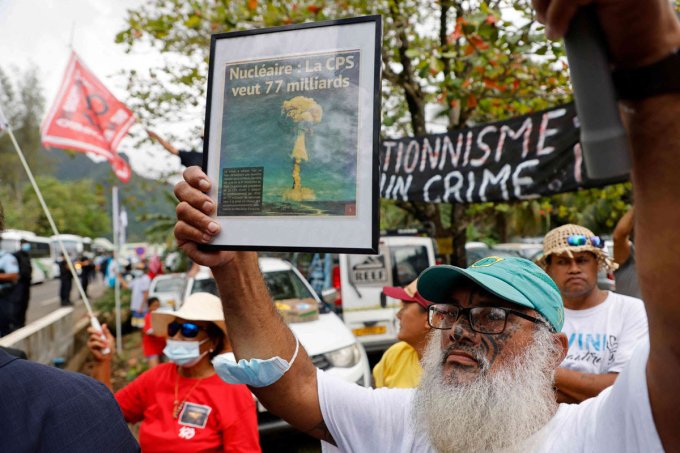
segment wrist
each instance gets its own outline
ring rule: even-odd
[[[634,24],[629,32],[623,35],[617,34],[618,38],[609,42],[610,57],[614,70],[626,70],[649,66],[667,57],[680,48],[680,22],[677,15],[669,3],[666,11],[658,11],[659,21],[652,27],[647,25],[637,30]],[[636,36],[632,40],[631,36]]]
[[[246,290],[254,281],[253,276],[260,274],[257,252],[234,252],[233,256],[228,260],[216,266],[211,267],[211,271],[219,287],[220,286],[225,286],[224,291],[229,292]],[[225,285],[220,285],[220,282],[225,282]]]
[[[112,355],[112,353],[108,353],[110,354],[103,355],[99,358],[95,357],[95,363],[94,368],[95,368],[100,372],[105,372],[109,370],[110,370],[111,361]]]
[[[259,270],[258,258],[256,252],[234,252],[233,257],[227,261],[215,266],[211,266],[211,270],[216,279],[218,276],[227,277],[241,273],[247,274],[254,269]]]
[[[648,65],[632,69],[625,69],[615,70],[612,75],[613,80],[619,99],[626,101],[632,101],[644,99],[665,94],[680,93],[680,46],[671,53],[660,60]]]
[[[242,305],[251,309],[260,302],[261,293],[267,294],[266,288],[260,274],[258,258],[256,252],[235,252],[233,258],[227,262],[211,268],[215,280],[219,289],[220,296],[225,307],[229,305],[233,310]],[[248,304],[241,304],[242,301],[248,301]]]

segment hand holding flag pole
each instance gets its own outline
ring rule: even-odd
[[[135,119],[131,111],[110,92],[79,59],[76,53],[72,51],[57,97],[41,126],[42,143],[46,147],[53,147],[95,154],[106,158],[110,163],[117,177],[125,184],[131,176],[131,171],[126,161],[118,155],[117,150],[120,141],[124,138]],[[55,235],[59,234],[53,219],[30,169],[9,125],[0,111],[0,133],[3,125],[7,128],[15,149],[34,189],[52,230]],[[90,317],[92,326],[100,332],[102,330],[83,289],[74,267],[62,242],[58,240],[59,246]],[[120,322],[117,323],[117,335],[120,349]],[[102,352],[106,354],[110,352],[108,348]],[[117,320],[119,321],[119,310],[117,310]]]
[[[0,106],[0,135],[5,129],[8,133],[11,141],[22,165],[35,192],[52,230],[57,239],[62,255],[76,284],[76,287],[85,306],[91,321],[92,326],[98,329],[102,334],[102,338],[107,339],[104,335],[101,327],[92,309],[91,305],[78,277],[77,273],[61,239],[58,237],[59,232],[51,214],[43,198],[42,193],[26,160],[23,152],[14,135],[11,127],[5,117]],[[107,348],[101,352],[105,354],[110,353],[110,349]]]

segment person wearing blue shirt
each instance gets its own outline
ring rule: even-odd
[[[87,376],[20,359],[0,349],[0,423],[2,434],[0,438],[0,452],[91,452],[95,451],[118,452],[139,452],[138,444],[132,435],[112,394],[104,385]]]
[[[15,293],[14,289],[17,283],[19,275],[19,268],[16,258],[10,253],[0,250],[0,336],[4,336],[8,334],[13,330],[14,312],[15,303],[14,302]]]

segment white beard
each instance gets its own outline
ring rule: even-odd
[[[441,330],[433,333],[422,360],[424,371],[422,379],[414,398],[415,432],[426,432],[432,445],[440,453],[457,452],[471,452],[528,451],[531,447],[525,442],[552,418],[557,407],[553,390],[555,353],[556,346],[548,329],[539,329],[534,336],[534,340],[530,347],[511,364],[499,371],[487,372],[488,364],[482,364],[480,374],[471,382],[462,384],[453,379],[445,379],[442,373],[444,359],[440,346]]]

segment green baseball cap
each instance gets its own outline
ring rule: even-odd
[[[550,277],[538,266],[529,260],[521,258],[489,256],[478,261],[465,269],[449,265],[441,265],[430,267],[423,272],[418,279],[417,289],[422,298],[434,303],[449,303],[453,289],[467,280],[472,281],[491,293],[509,302],[533,309],[545,317],[557,332],[561,331],[564,320],[564,307],[559,289]]]

